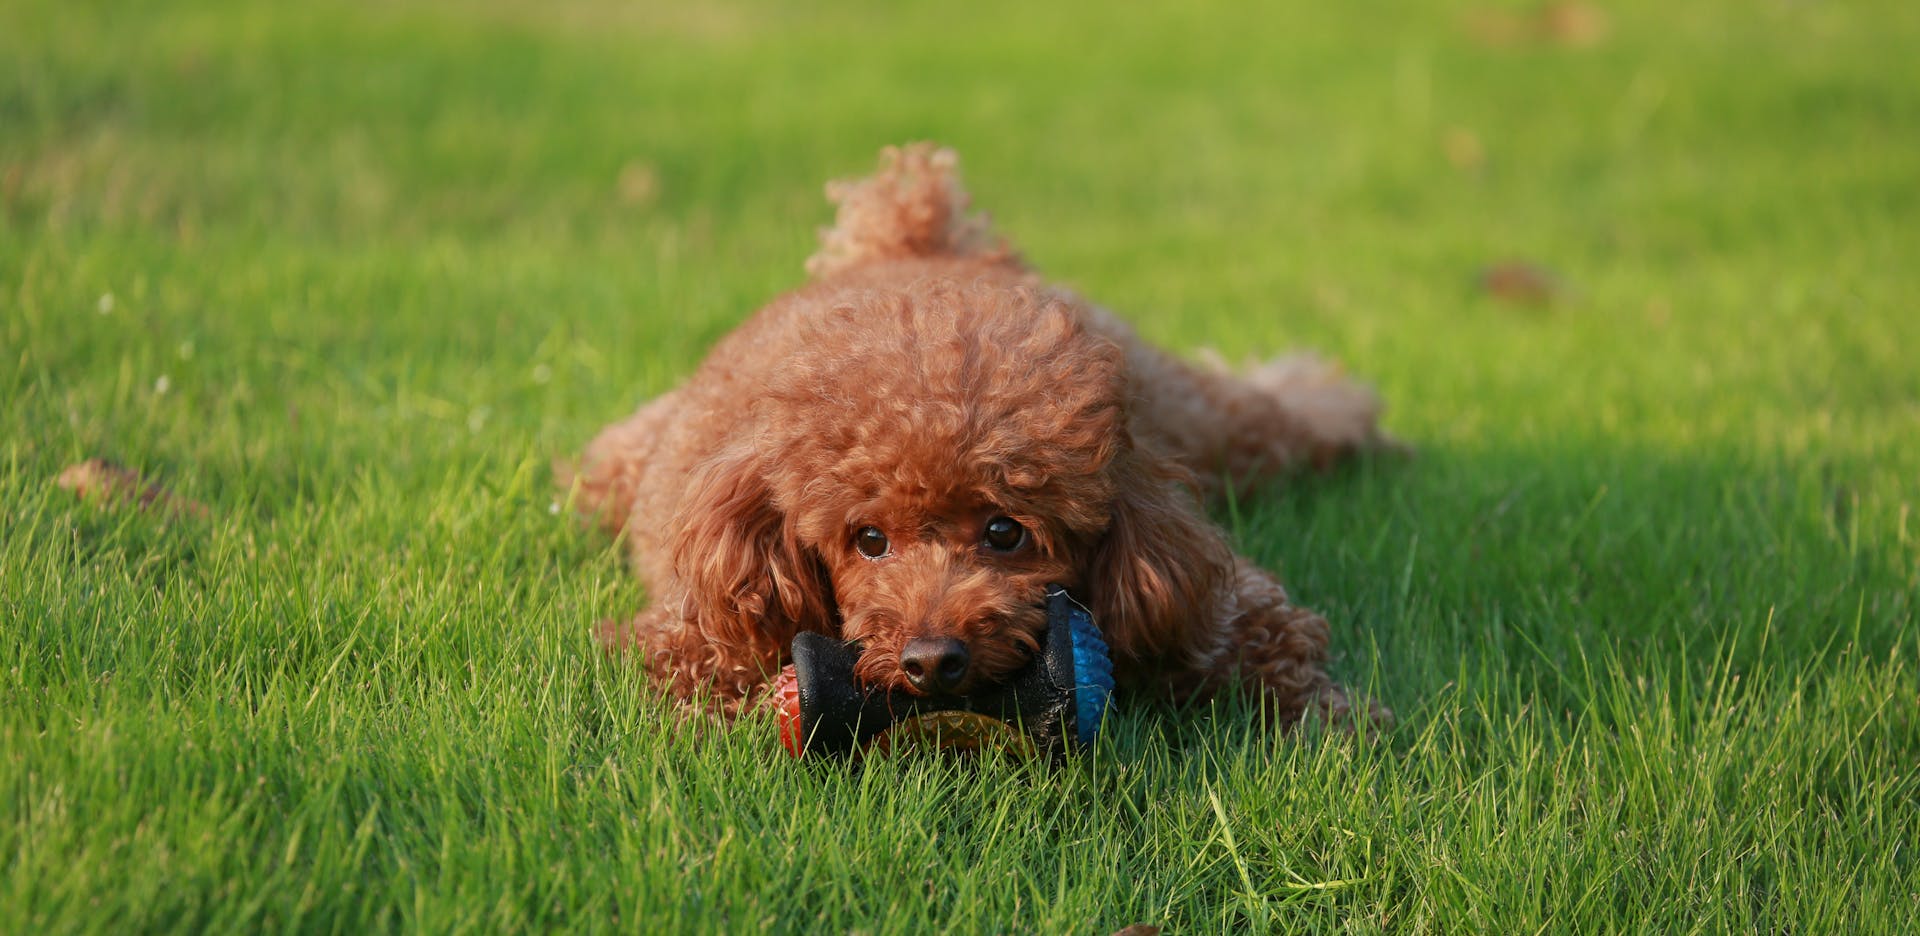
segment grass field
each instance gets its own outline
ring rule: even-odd
[[[1920,909],[1920,62],[1920,6],[1909,2],[1619,2],[1595,33],[1530,35],[1516,6],[1204,3],[1153,8],[1096,4],[688,4],[678,13],[612,3],[123,4],[13,0],[0,8],[0,923],[9,932],[188,930],[1105,932],[1137,922],[1190,931],[1912,933]],[[802,274],[827,178],[866,171],[880,145],[919,137],[958,147],[978,203],[1046,272],[1127,313],[1156,341],[1240,357],[1310,345],[1378,382],[1419,458],[1295,483],[1222,513],[1238,542],[1334,621],[1340,673],[1398,709],[1400,726],[1376,741],[1263,733],[1244,710],[1122,711],[1095,754],[1063,769],[916,758],[846,770],[789,763],[765,720],[697,732],[666,718],[635,674],[589,645],[589,624],[643,603],[614,548],[568,521],[549,464],[691,369],[717,335]],[[138,468],[210,508],[201,520],[83,505],[53,483],[63,466],[98,455]],[[1475,287],[1476,271],[1509,258],[1540,265],[1562,284],[1552,305],[1505,302]]]

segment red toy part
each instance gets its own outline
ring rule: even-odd
[[[772,688],[772,697],[778,713],[781,742],[792,757],[799,758],[804,752],[805,728],[802,715],[798,680],[795,667],[790,664],[782,669]]]

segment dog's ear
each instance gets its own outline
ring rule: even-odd
[[[831,620],[831,593],[824,564],[794,536],[785,516],[773,504],[759,454],[743,447],[724,453],[693,475],[687,496],[675,518],[667,549],[676,575],[685,591],[681,612],[714,644],[776,658],[795,633],[805,629],[825,629]]]
[[[1194,495],[1191,474],[1171,460],[1135,450],[1119,456],[1112,468],[1116,489],[1107,532],[1095,550],[1084,583],[1098,621],[1120,661],[1137,661],[1166,656],[1181,658],[1194,649],[1190,643],[1208,629],[1198,625],[1213,616],[1232,570],[1233,555],[1220,530],[1204,516]]]

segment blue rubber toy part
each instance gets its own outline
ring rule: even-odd
[[[1075,707],[1076,739],[1081,746],[1090,746],[1096,737],[1104,714],[1115,686],[1108,647],[1095,626],[1091,614],[1076,604],[1068,612],[1073,662]]]

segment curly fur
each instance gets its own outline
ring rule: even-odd
[[[1317,359],[1287,358],[1236,374],[1217,364],[1189,365],[1142,342],[1116,317],[1040,280],[967,209],[952,153],[924,144],[884,151],[875,177],[828,187],[840,213],[807,266],[815,281],[775,301],[723,340],[688,382],[606,429],[588,447],[574,481],[579,507],[625,540],[654,604],[634,619],[601,627],[609,647],[636,650],[650,673],[683,698],[706,698],[728,713],[757,697],[802,629],[862,641],[858,675],[872,683],[908,686],[899,651],[918,636],[960,639],[971,658],[963,688],[1005,676],[1032,656],[1044,627],[1043,588],[1060,582],[1088,602],[1113,649],[1121,685],[1195,697],[1240,684],[1263,688],[1287,722],[1313,711],[1344,716],[1349,699],[1324,673],[1328,628],[1318,615],[1294,604],[1273,576],[1235,555],[1199,502],[1226,478],[1243,487],[1300,465],[1325,465],[1347,454],[1392,443],[1379,429],[1377,397]],[[1022,549],[1003,555],[982,546],[983,529],[993,516],[1013,517],[1030,533]],[[878,561],[855,550],[856,530],[878,526],[892,546]]]

